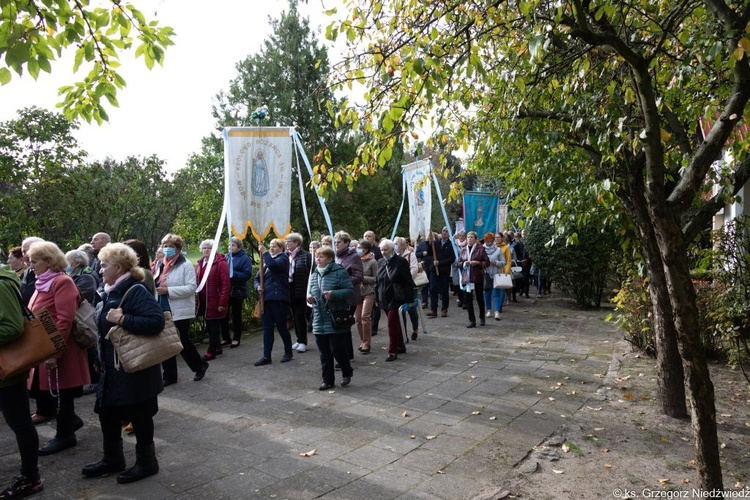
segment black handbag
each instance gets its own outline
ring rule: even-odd
[[[325,308],[327,313],[331,319],[333,327],[336,329],[346,329],[355,324],[355,319],[349,307],[333,310],[330,308],[328,303],[326,303]]]
[[[244,298],[245,296],[245,292],[244,287],[241,287],[232,285],[230,289],[230,298],[234,298],[235,299],[240,298]]]
[[[490,291],[493,289],[493,285],[494,285],[492,276],[487,272],[485,270],[483,273],[483,287],[484,291]]]

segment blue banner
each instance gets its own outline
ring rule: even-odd
[[[480,239],[488,232],[495,234],[498,228],[498,219],[497,221],[499,199],[496,193],[472,191],[466,191],[463,197],[464,231],[475,231]]]

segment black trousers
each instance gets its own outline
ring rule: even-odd
[[[203,362],[201,357],[198,353],[195,346],[189,339],[189,331],[191,319],[175,320],[174,323],[180,334],[180,338],[183,345],[183,349],[181,355],[188,366],[194,373],[203,368]],[[171,381],[176,381],[178,376],[176,356],[162,362],[163,374],[164,380]]]
[[[307,316],[309,308],[307,307],[305,297],[291,300],[290,308],[296,337],[296,342],[307,345],[308,341],[307,332],[308,334],[308,321]]]
[[[240,341],[242,333],[242,315],[243,303],[245,299],[241,297],[235,298],[230,297],[228,304],[229,309],[226,317],[222,321],[222,330],[221,334],[224,341]],[[233,335],[230,339],[229,327],[230,317],[231,317]]]
[[[335,381],[335,370],[334,366],[336,361],[340,365],[342,372],[342,377],[351,377],[353,373],[347,348],[347,337],[350,344],[351,342],[351,332],[337,334],[315,334],[316,343],[319,351],[322,373],[322,381],[332,386]]]
[[[475,295],[478,306],[479,310],[479,316],[482,321],[484,320],[485,312],[485,306],[483,292],[482,290],[476,290],[472,292],[463,291],[466,308],[468,312],[469,318],[470,323],[476,323],[476,318],[473,305]]]
[[[14,384],[6,387],[0,387],[0,409],[8,426],[14,432],[21,459],[21,475],[34,478],[38,476],[38,458],[39,438],[35,427],[31,420],[29,398],[25,380],[21,380]]]

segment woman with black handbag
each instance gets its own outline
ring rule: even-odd
[[[123,449],[121,421],[132,422],[136,438],[136,465],[117,476],[118,483],[129,483],[156,474],[160,468],[155,454],[153,417],[158,411],[157,397],[163,390],[160,364],[128,374],[122,366],[115,367],[115,347],[106,335],[114,325],[121,325],[129,334],[157,336],[163,329],[165,324],[162,308],[142,283],[145,276],[143,269],[137,266],[138,258],[134,250],[123,243],[111,243],[101,249],[99,255],[104,285],[104,294],[102,309],[98,319],[100,356],[103,368],[94,411],[99,415],[103,441],[103,458],[83,467],[82,474],[87,477],[98,477],[111,473],[124,471],[126,465]]]
[[[355,294],[351,278],[343,266],[335,262],[335,253],[331,247],[321,247],[316,252],[316,262],[317,266],[310,279],[310,290],[306,301],[313,306],[313,331],[320,354],[322,382],[318,390],[326,390],[335,386],[335,375],[334,360],[340,365],[342,372],[342,387],[349,385],[353,372],[349,357],[347,339],[351,338],[351,323],[349,319],[349,311],[348,300]]]

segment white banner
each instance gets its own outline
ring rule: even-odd
[[[292,138],[293,128],[285,127],[231,127],[224,129],[225,151],[226,192],[228,220],[233,234],[239,238],[245,238],[248,227],[258,241],[263,241],[272,229],[278,238],[284,238],[291,230],[290,220],[292,155]]]
[[[431,219],[432,205],[430,171],[430,164],[429,160],[419,160],[419,161],[406,165],[402,167],[405,180],[409,203],[409,237],[415,246],[419,235],[426,237],[431,227]]]

